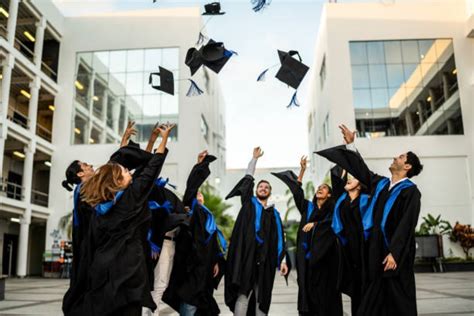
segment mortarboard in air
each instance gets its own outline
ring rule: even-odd
[[[220,2],[214,2],[204,5],[205,12],[201,15],[208,15],[212,16],[217,15],[224,15],[225,13],[226,12],[221,12],[221,6]]]
[[[162,91],[169,94],[174,95],[174,76],[172,72],[160,66],[159,68],[159,72],[151,73],[150,72],[149,79],[149,84],[150,84],[152,88]],[[159,76],[160,78],[160,84],[158,85],[154,84],[153,76]]]
[[[266,69],[258,76],[257,81],[264,81],[267,73],[270,69],[279,65],[281,65],[275,77],[293,88],[297,90],[299,86],[309,69],[309,67],[302,63],[302,59],[297,51],[293,50],[286,52],[278,50],[278,55],[281,62]],[[290,103],[287,107],[295,106],[299,106],[297,99],[297,92],[296,90],[291,99]],[[292,57],[297,55],[298,59]]]
[[[186,56],[185,63],[190,69],[192,75],[194,75],[199,68],[203,65],[210,69],[216,73],[219,73],[224,66],[233,54],[237,54],[235,51],[227,50],[222,42],[215,42],[214,40],[210,39],[207,44],[203,45],[199,50],[194,47],[189,49]]]

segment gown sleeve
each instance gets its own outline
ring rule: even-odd
[[[292,194],[297,208],[301,215],[305,214],[307,212],[308,202],[305,198],[304,192],[302,188],[302,184],[297,180],[297,177],[292,171],[288,170],[281,172],[272,172],[271,174],[279,179],[287,185],[290,190]]]
[[[340,166],[336,165],[335,167],[331,168],[330,172],[332,189],[333,193],[332,192],[333,199],[337,201],[341,195],[345,192],[344,188],[347,181],[347,173],[342,177],[343,170]]]
[[[226,197],[226,199],[229,199],[236,196],[240,196],[241,198],[242,205],[250,201],[253,195],[254,181],[254,177],[251,175],[246,174],[243,178],[242,178],[230,192]]]
[[[193,168],[190,173],[187,180],[187,184],[183,199],[184,206],[191,206],[192,202],[196,196],[200,187],[208,177],[210,174],[209,164],[217,159],[215,156],[207,155],[201,163],[197,163]]]

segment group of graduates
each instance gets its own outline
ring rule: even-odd
[[[216,158],[205,151],[199,154],[197,163],[190,172],[182,198],[178,197],[167,179],[159,177],[168,152],[166,147],[169,134],[175,126],[171,124],[155,125],[145,150],[129,139],[136,131],[131,122],[125,131],[120,147],[110,158],[109,162],[95,170],[87,162],[73,161],[67,169],[63,187],[74,192],[73,229],[73,263],[70,287],[63,300],[64,315],[140,315],[148,313],[159,316],[161,300],[182,315],[218,315],[220,311],[213,294],[223,277],[225,302],[234,315],[269,315],[276,270],[287,279],[292,266],[288,255],[284,228],[278,210],[269,201],[273,187],[266,179],[255,184],[254,174],[257,162],[264,152],[256,147],[246,173],[225,198],[240,197],[241,205],[229,242],[223,236],[210,209],[206,207],[204,197],[199,190],[210,174],[209,166]],[[391,178],[382,177],[371,172],[354,146],[355,133],[340,125],[345,143],[316,153],[336,164],[331,170],[331,183],[318,186],[312,200],[307,200],[301,185],[307,163],[306,156],[300,160],[301,170],[298,176],[289,170],[272,174],[289,186],[301,216],[296,243],[296,266],[298,289],[298,311],[300,315],[343,315],[342,292],[351,297],[352,315],[417,315],[413,266],[415,251],[414,233],[420,209],[420,193],[410,178],[421,173],[422,165],[414,153],[408,152],[394,158],[390,166]],[[153,150],[154,144],[161,135],[161,143]]]

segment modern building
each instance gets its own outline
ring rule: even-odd
[[[358,131],[357,147],[371,168],[379,174],[388,175],[388,170],[392,157],[409,150],[417,153],[425,167],[423,173],[414,179],[422,193],[422,208],[419,223],[426,214],[441,214],[443,219],[455,223],[474,224],[474,72],[474,1],[457,0],[435,1],[409,0],[398,0],[375,3],[346,3],[342,1],[326,4],[323,11],[316,47],[308,101],[308,122],[309,148],[311,152],[342,143],[342,138],[337,125],[343,123]],[[313,179],[320,181],[330,167],[330,162],[315,156],[312,165]],[[461,250],[446,239],[444,248],[446,253],[462,254]]]
[[[156,122],[172,122],[178,125],[169,145],[170,152],[162,173],[182,192],[189,172],[196,161],[198,152],[206,148],[220,159],[213,166],[211,182],[218,184],[225,173],[225,139],[224,104],[216,75],[203,68],[192,78],[205,93],[199,96],[187,97],[190,73],[184,62],[187,50],[195,45],[202,23],[200,8],[156,9],[141,11],[104,13],[90,16],[64,17],[51,1],[0,0],[0,114],[0,165],[0,261],[2,273],[23,276],[41,273],[42,253],[51,247],[54,239],[58,239],[58,220],[72,211],[72,196],[61,187],[66,167],[76,158],[98,166],[106,162],[117,147],[128,120],[134,120],[139,131],[134,140],[145,146],[150,132]],[[175,79],[175,95],[169,95],[151,88],[148,81],[149,72],[158,72],[158,65],[172,71]],[[66,233],[60,231],[61,239],[67,239]]]

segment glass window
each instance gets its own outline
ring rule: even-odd
[[[158,65],[173,71],[176,81],[179,76],[179,48],[154,48],[152,49],[142,49],[88,52],[79,53],[77,57],[78,63],[75,81],[75,106],[79,108],[81,114],[86,124],[93,119],[96,124],[89,130],[82,131],[83,127],[77,127],[81,124],[78,120],[74,127],[81,130],[81,137],[74,135],[74,143],[96,144],[106,142],[115,142],[120,139],[128,121],[134,120],[139,128],[139,132],[134,141],[148,141],[149,133],[156,122],[164,120],[176,123],[178,119],[179,107],[179,84],[175,84],[175,95],[169,95],[150,87],[148,80],[150,72],[158,72]],[[178,137],[175,132],[173,137]]]
[[[371,138],[389,136],[463,134],[462,116],[459,95],[455,93],[458,89],[454,51],[451,39],[427,39],[413,40],[398,40],[359,42],[350,42],[353,95],[353,103],[356,119],[356,125],[362,135]]]

